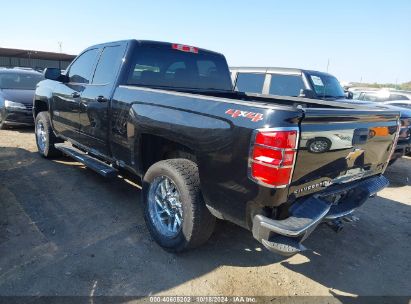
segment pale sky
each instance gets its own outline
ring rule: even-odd
[[[386,82],[399,83],[411,81],[411,0],[369,1],[332,1],[328,0],[308,1],[299,0],[277,1],[206,0],[200,1],[178,0],[126,1],[55,1],[3,1],[0,34],[0,47],[20,48],[58,52],[61,40],[63,52],[74,54],[95,43],[134,38],[184,43],[224,53],[231,66],[267,66],[294,67],[326,71],[329,59],[329,71],[343,81]]]

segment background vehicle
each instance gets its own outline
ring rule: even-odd
[[[63,74],[57,69],[45,69],[45,80],[37,86],[35,97],[36,140],[40,155],[51,157],[62,152],[75,158],[103,176],[109,177],[117,174],[116,168],[127,169],[142,179],[146,223],[153,238],[166,250],[177,252],[198,246],[206,241],[213,231],[215,217],[231,221],[252,231],[254,237],[272,251],[288,255],[304,250],[302,242],[322,220],[328,220],[339,226],[338,219],[346,216],[389,183],[382,175],[387,165],[398,135],[398,112],[345,103],[294,97],[259,97],[233,91],[228,67],[224,55],[190,46],[150,41],[129,40],[96,45],[87,49],[76,58]],[[327,137],[330,131],[350,137],[349,143],[332,152],[319,148],[313,154],[298,140],[308,134],[314,137]]]
[[[363,92],[354,90],[345,93],[336,77],[327,73],[317,71],[289,68],[280,68],[230,67],[232,80],[236,90],[253,93],[286,96],[302,96],[324,100],[332,100],[341,102],[368,103],[375,101],[379,98],[383,101],[393,98],[402,98],[406,103],[407,93],[403,91],[371,91]],[[398,143],[391,159],[391,164],[397,159],[411,152],[411,111],[405,108],[393,108],[392,109],[401,112],[401,129]],[[340,140],[334,136],[333,139],[318,139],[309,143],[313,148],[317,145],[334,147],[338,147]],[[351,99],[354,95],[362,97],[361,101]],[[389,107],[395,104],[387,104]]]
[[[32,110],[34,91],[37,83],[43,79],[42,74],[30,69],[6,69],[0,68],[0,129],[4,129],[9,125],[33,125],[34,123],[32,114]]]
[[[396,150],[392,157],[393,161],[392,162],[401,157],[405,154],[410,156],[411,150],[411,92],[387,89],[375,90],[367,90],[359,88],[349,88],[353,93],[358,96],[358,99],[362,101],[375,103],[379,105],[396,106],[401,112],[401,130]]]
[[[232,80],[237,91],[262,94],[268,95],[304,97],[327,100],[345,99],[346,97],[343,89],[336,78],[332,75],[327,73],[316,71],[291,68],[263,67],[230,67]]]
[[[374,102],[378,102],[401,101],[410,101],[411,99],[411,92],[404,91],[390,90],[383,89],[383,90],[372,91],[364,90],[366,91],[357,90],[356,91],[355,88],[351,90],[355,90],[358,94],[359,92],[358,100],[370,101]]]

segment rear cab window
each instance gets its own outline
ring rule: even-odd
[[[236,83],[235,90],[242,92],[255,93],[263,94],[263,88],[266,75],[265,73],[240,73],[242,72],[238,73]]]
[[[198,50],[198,52],[187,52],[165,47],[142,46],[137,48],[133,57],[131,67],[127,79],[127,85],[138,85],[162,88],[213,90],[232,91],[232,87],[229,70],[225,58],[221,55],[209,52]]]

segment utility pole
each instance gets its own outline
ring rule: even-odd
[[[58,41],[59,48],[59,52],[62,53],[62,46],[63,42],[62,41]]]
[[[328,57],[327,64],[327,69],[326,67],[327,74],[329,70],[330,60]]]

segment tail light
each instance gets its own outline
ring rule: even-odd
[[[292,174],[294,167],[296,157],[298,140],[298,128],[268,128],[266,129],[257,129],[253,135],[250,152],[249,161],[249,177],[256,182],[262,185],[273,188],[279,188],[286,187],[291,181]]]

